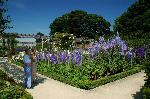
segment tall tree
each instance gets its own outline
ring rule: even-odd
[[[6,11],[7,13],[8,9],[6,9],[6,2],[9,0],[0,0],[0,33],[1,35],[5,33],[3,33],[5,29],[6,30],[8,28],[12,28],[8,25],[11,21],[10,20],[10,16],[6,15]]]
[[[106,21],[103,17],[95,14],[87,14],[87,12],[80,10],[76,10],[74,11],[69,12],[71,13],[67,13],[63,15],[60,17],[56,18],[53,22],[53,23],[50,24],[51,34],[53,34],[57,32],[64,33],[66,32],[70,34],[74,34],[76,37],[80,37],[83,36],[91,38],[95,38],[96,34],[97,35],[109,34],[110,32],[110,23]]]
[[[114,28],[114,30],[119,32],[122,37],[126,37],[130,39],[137,38],[147,38],[149,36],[150,38],[150,0],[139,0],[136,2],[128,8],[129,9],[120,16],[121,17],[116,18]]]

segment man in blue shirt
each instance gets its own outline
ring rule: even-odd
[[[30,54],[31,56],[31,51],[28,49],[25,50],[26,55],[24,57],[24,64],[25,78],[25,84],[26,88],[31,88],[31,65],[32,67],[31,61]]]

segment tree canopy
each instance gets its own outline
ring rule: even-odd
[[[37,44],[38,43],[41,43],[42,42],[42,38],[38,38],[40,39],[36,39]],[[44,34],[40,32],[39,32],[35,35],[40,36],[44,36]]]
[[[62,16],[55,19],[50,25],[51,32],[50,32],[52,35],[56,33],[57,32],[64,33],[68,32],[67,33],[75,35],[77,37],[81,37],[85,36],[83,37],[95,38],[96,35],[101,36],[99,35],[110,34],[110,32],[111,34],[109,26],[110,27],[111,26],[109,22],[107,21],[101,16],[94,14],[87,14],[87,12],[81,10],[77,10],[73,11],[69,12],[71,13],[67,13],[63,15]]]
[[[145,38],[150,37],[150,0],[139,0],[136,2],[128,8],[129,9],[120,16],[121,17],[116,18],[114,28],[114,30],[119,32],[122,37],[128,37],[129,39],[138,38]]]
[[[12,28],[8,25],[11,21],[10,20],[10,16],[6,15],[6,12],[9,10],[5,8],[7,7],[5,5],[8,0],[0,0],[0,34],[3,34],[4,30],[8,29],[6,28]]]

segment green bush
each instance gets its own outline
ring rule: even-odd
[[[33,98],[29,93],[24,90],[26,89],[24,89],[15,82],[13,78],[8,76],[5,72],[0,69],[0,99],[21,99],[19,98],[24,99],[33,99]]]
[[[146,81],[144,88],[142,94],[143,92],[143,95],[144,99],[150,99],[150,55],[148,55],[148,57],[146,61],[144,62],[143,62],[146,75],[147,78]]]
[[[150,88],[146,87],[144,87],[142,92],[143,96],[144,99],[150,99]]]

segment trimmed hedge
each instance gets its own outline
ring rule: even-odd
[[[142,92],[144,99],[150,99],[150,88],[148,87],[144,87]]]
[[[66,78],[62,75],[54,72],[52,73],[47,70],[43,70],[47,68],[45,67],[44,67],[42,71],[41,69],[37,71],[39,72],[37,73],[39,73],[46,76],[51,78],[55,80],[57,80],[70,85],[75,87],[87,90],[95,88],[101,85],[105,85],[104,84],[112,82],[128,76],[141,71],[141,67],[136,67],[133,69],[129,70],[125,72],[120,73],[106,77],[100,79],[94,80],[90,80],[92,81],[87,80],[85,81],[81,80],[74,82],[67,78]]]
[[[12,77],[8,76],[8,74],[2,70],[0,68],[0,99],[33,99],[33,97],[26,91],[25,90],[25,89],[20,86],[16,83]]]
[[[126,77],[141,71],[141,68],[135,68],[130,70],[129,70],[125,72],[120,73],[106,77],[96,80],[92,81],[87,81],[83,82],[85,81],[81,82],[80,81],[79,87],[83,89],[89,89],[87,90],[92,89],[99,86],[112,82]]]
[[[143,94],[144,99],[150,99],[150,54],[149,57],[143,64],[144,64],[144,67],[147,79],[146,78],[146,83],[145,84],[142,92]]]

